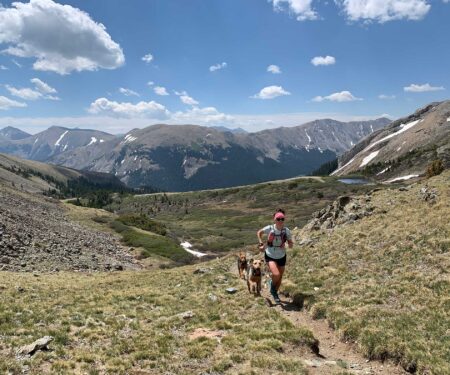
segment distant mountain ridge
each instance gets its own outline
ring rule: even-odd
[[[22,158],[40,161],[46,161],[51,157],[57,154],[68,151],[91,144],[99,144],[115,138],[113,135],[101,131],[85,129],[71,129],[63,127],[53,126],[46,130],[36,134],[14,139],[0,139],[0,152],[14,155]]]
[[[130,187],[149,185],[168,191],[182,191],[233,186],[286,178],[306,174],[345,151],[362,138],[391,122],[387,119],[380,119],[371,121],[345,123],[332,120],[320,120],[295,127],[285,127],[253,133],[241,133],[235,134],[197,125],[153,125],[143,129],[135,129],[120,137],[115,138],[95,146],[89,145],[55,155],[49,158],[49,162],[80,169],[111,173],[117,176]]]
[[[425,173],[427,166],[434,160],[441,160],[445,168],[450,166],[450,100],[432,103],[418,110],[409,116],[400,119],[393,122],[388,126],[373,133],[342,155],[339,159],[339,168],[332,174],[341,175],[356,173],[362,173],[380,180],[390,181],[398,179],[412,178]]]
[[[12,140],[18,140],[26,138],[31,136],[30,134],[23,131],[19,129],[9,126],[2,129],[0,129],[0,141],[1,139]]]

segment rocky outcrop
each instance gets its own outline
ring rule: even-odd
[[[91,230],[69,220],[59,202],[51,199],[46,199],[24,193],[18,193],[0,184],[0,270],[15,271],[47,271],[70,270],[84,271],[105,270],[120,270],[126,268],[138,268],[137,263],[120,244],[119,239],[110,234]]]
[[[310,231],[331,229],[339,225],[350,223],[372,214],[373,210],[370,196],[360,197],[356,197],[341,196],[334,202],[323,209],[313,214],[313,219],[303,228]]]

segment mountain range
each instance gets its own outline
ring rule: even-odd
[[[71,129],[54,126],[40,133],[20,139],[0,139],[0,152],[12,154],[20,157],[69,167],[82,170],[111,173],[131,187],[151,186],[168,191],[182,191],[232,186],[286,178],[310,173],[324,163],[332,160],[349,149],[366,136],[388,124],[390,120],[385,117],[372,121],[350,122],[346,123],[328,119],[315,121],[298,126],[264,130],[256,133],[234,132],[228,130],[192,125],[167,125],[161,124],[133,130],[124,135],[118,136],[94,130]]]
[[[339,158],[339,168],[332,173],[339,176],[361,172],[378,180],[390,181],[413,178],[423,174],[432,161],[439,160],[445,168],[450,166],[450,101],[432,103],[418,110],[411,115],[395,121],[384,128],[374,132]]]

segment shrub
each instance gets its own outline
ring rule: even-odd
[[[441,159],[437,159],[433,161],[428,165],[426,173],[428,179],[429,178],[438,175],[442,173],[444,169],[444,167],[443,163]]]

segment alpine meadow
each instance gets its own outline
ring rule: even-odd
[[[0,326],[0,375],[123,375],[450,375],[450,108],[448,64],[450,53],[448,46],[450,6],[449,0],[135,0],[131,2],[100,0],[5,0],[0,6]]]

